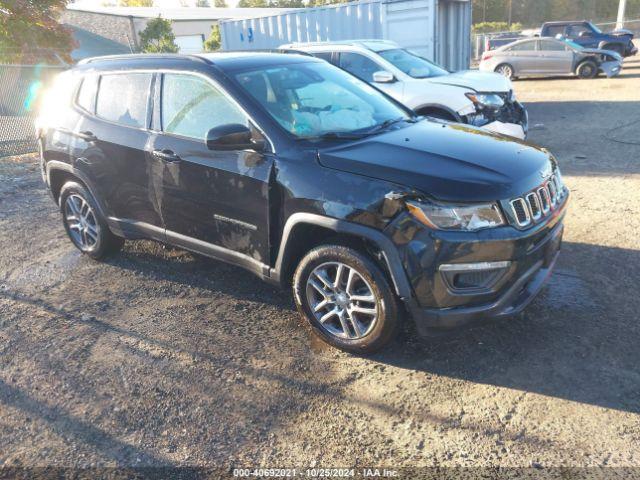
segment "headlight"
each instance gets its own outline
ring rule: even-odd
[[[496,204],[458,205],[449,205],[412,201],[408,201],[406,204],[409,211],[417,220],[431,228],[446,230],[473,231],[488,228],[497,227],[506,224],[499,208]]]
[[[485,108],[493,110],[497,110],[504,106],[504,100],[500,96],[496,94],[483,93],[466,93],[465,95],[473,102],[475,106],[481,108]]]

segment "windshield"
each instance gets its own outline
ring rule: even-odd
[[[234,77],[242,87],[263,106],[272,118],[288,131],[298,137],[306,138],[338,133],[357,134],[376,130],[380,126],[389,124],[393,121],[411,120],[411,116],[404,110],[367,84],[340,69],[325,62],[319,63],[315,62],[283,65],[269,68],[263,68],[237,73]]]
[[[568,45],[572,48],[579,51],[583,49],[583,47],[569,39],[565,38],[561,39]]]
[[[414,78],[426,78],[443,76],[450,74],[446,70],[434,63],[416,55],[404,49],[394,49],[384,50],[377,52],[384,59],[406,74]]]
[[[597,26],[590,22],[588,22],[588,23],[595,33],[600,34],[602,34],[602,32]]]

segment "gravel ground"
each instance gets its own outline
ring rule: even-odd
[[[640,119],[640,61],[630,62],[620,78],[532,80],[515,82],[515,89],[530,111],[532,142],[547,147],[558,156],[566,181],[573,193],[567,218],[564,249],[549,286],[522,316],[436,341],[420,342],[406,335],[386,351],[371,358],[357,358],[323,346],[296,315],[288,292],[278,292],[240,269],[150,242],[127,242],[123,253],[102,264],[80,256],[65,236],[58,212],[42,185],[34,155],[0,159],[0,464],[6,467],[187,466],[220,468],[247,467],[529,467],[544,468],[597,466],[640,467],[640,296],[640,162]],[[626,471],[625,478],[640,474],[640,469]]]

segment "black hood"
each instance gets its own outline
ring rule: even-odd
[[[474,127],[464,125],[423,120],[415,124],[342,146],[319,150],[319,162],[326,167],[393,182],[419,191],[440,200],[468,202],[504,200],[520,195],[540,185],[550,174],[555,162],[547,152],[509,137],[492,134]]]

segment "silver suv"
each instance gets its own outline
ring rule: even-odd
[[[334,64],[376,87],[420,114],[468,124],[521,139],[526,138],[528,127],[528,116],[523,106],[515,100],[510,80],[498,74],[471,70],[451,73],[436,64],[409,51],[390,41],[382,40],[356,40],[352,41],[312,43],[296,43],[284,45],[279,49],[305,52]]]

